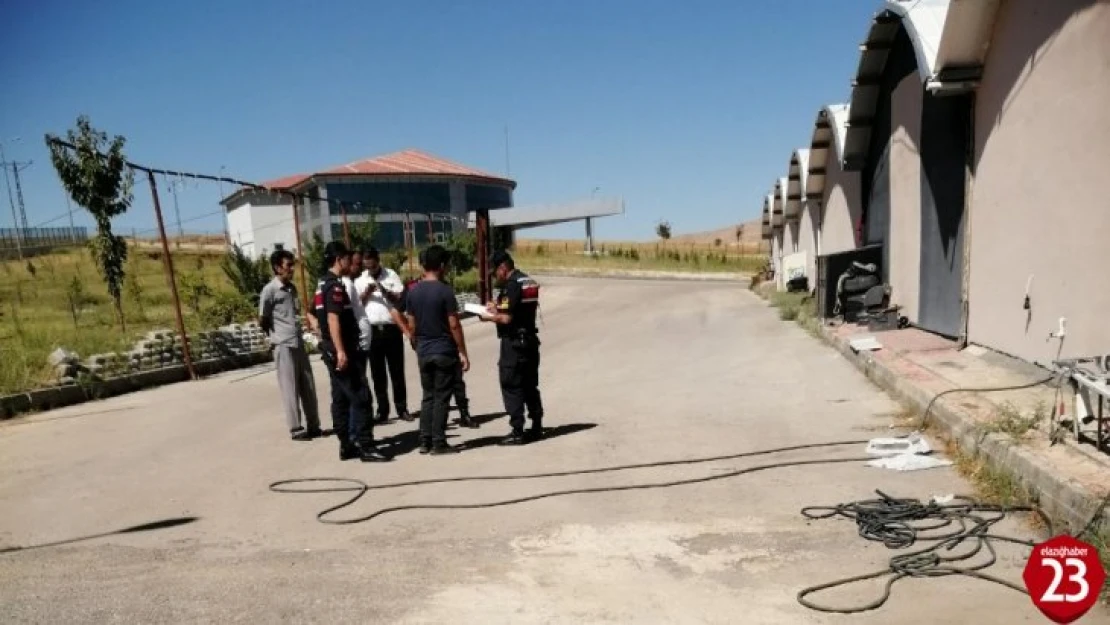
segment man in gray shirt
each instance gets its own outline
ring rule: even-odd
[[[322,435],[319,418],[317,399],[312,368],[302,339],[301,307],[297,291],[293,283],[295,256],[287,250],[279,250],[271,254],[269,261],[276,277],[262,289],[260,296],[260,326],[270,339],[286,416],[287,425],[293,440],[306,441]],[[301,423],[302,407],[306,423]]]

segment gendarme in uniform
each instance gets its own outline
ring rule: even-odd
[[[357,357],[360,345],[360,331],[348,290],[340,278],[329,270],[320,281],[315,296],[314,306],[321,333],[320,349],[329,373],[331,384],[331,411],[335,432],[341,443],[341,459],[359,456],[359,450],[373,450],[373,425],[369,417],[370,393],[366,377],[366,364],[364,359]],[[347,367],[341,371],[336,368],[337,349],[332,341],[328,319],[329,313],[335,313],[338,317],[343,348],[347,356]]]
[[[544,410],[539,388],[540,344],[536,322],[539,299],[539,284],[515,266],[500,288],[495,300],[497,312],[510,315],[511,321],[507,324],[497,324],[497,332],[500,342],[499,375],[505,410],[510,414],[511,439],[521,437],[536,438],[542,435],[542,421]],[[496,267],[507,261],[512,262],[511,256],[504,252],[496,252],[491,259],[492,266]],[[526,434],[524,427],[526,408],[528,417],[531,421],[531,429]]]

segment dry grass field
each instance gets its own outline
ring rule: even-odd
[[[151,329],[175,327],[171,293],[165,277],[160,249],[140,245],[131,249],[126,271],[135,277],[128,280],[123,297],[126,331],[122,331],[116,319],[111,298],[88,252],[83,248],[60,250],[23,261],[11,260],[0,262],[0,395],[26,391],[50,382],[52,374],[45,358],[57,347],[75,351],[81,356],[130,348],[134,341]],[[185,323],[195,328],[202,324],[202,315],[196,309],[209,307],[223,296],[235,293],[231,283],[219,266],[223,253],[204,251],[191,251],[183,247],[173,254],[181,295],[187,297],[180,278],[188,275],[195,287],[195,300],[183,301]]]

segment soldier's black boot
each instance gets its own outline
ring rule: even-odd
[[[340,441],[340,460],[344,461],[359,457],[359,448],[348,440],[342,439]]]
[[[461,427],[472,428],[478,428],[479,424],[473,419],[468,410],[464,408],[460,408],[460,416],[458,422]]]
[[[499,445],[508,446],[522,445],[526,443],[524,431],[515,429],[511,433],[499,442]]]
[[[536,441],[543,438],[543,434],[542,419],[536,418],[532,420],[530,429],[526,432],[525,437],[528,442]]]
[[[363,462],[387,462],[392,460],[393,456],[387,451],[379,447],[372,443],[363,443],[356,446],[357,452],[357,457]]]

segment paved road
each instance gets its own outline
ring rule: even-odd
[[[241,372],[48,413],[0,427],[0,547],[47,545],[0,554],[0,622],[160,622],[641,623],[1043,623],[1025,595],[983,582],[957,578],[901,581],[885,608],[849,618],[809,611],[794,600],[799,588],[883,567],[891,552],[857,538],[854,524],[842,521],[805,521],[799,508],[873,497],[875,489],[913,498],[970,490],[948,469],[903,474],[851,464],[785,468],[692,486],[552,498],[510,507],[460,511],[407,511],[348,526],[319,525],[313,516],[341,496],[273,494],[266,487],[274,480],[299,477],[353,477],[376,483],[450,476],[563,470],[736,452],[813,442],[864,438],[884,433],[898,408],[835,354],[734,284],[547,279],[544,294],[543,387],[550,425],[561,435],[523,448],[484,445],[508,430],[504,418],[494,418],[478,430],[453,431],[475,448],[453,457],[401,456],[389,466],[338,462],[334,438],[302,444],[286,440],[272,373],[244,379]],[[488,502],[552,490],[672,480],[723,473],[769,460],[742,459],[695,465],[515,482],[457,483],[374,491],[340,516],[367,515],[378,507],[422,503]],[[496,414],[501,409],[494,371],[495,343],[488,325],[466,326],[476,368],[468,377],[475,413]],[[1003,548],[995,573],[1018,582],[1023,559],[1018,548]],[[872,582],[819,599],[850,604],[876,596],[881,584]],[[778,454],[774,460],[858,456],[861,447]],[[156,530],[103,535],[123,528],[186,516],[197,521]],[[408,423],[382,426],[379,436],[409,443]],[[409,382],[415,394],[418,378],[410,361]],[[1001,529],[1025,532],[1017,521]]]

